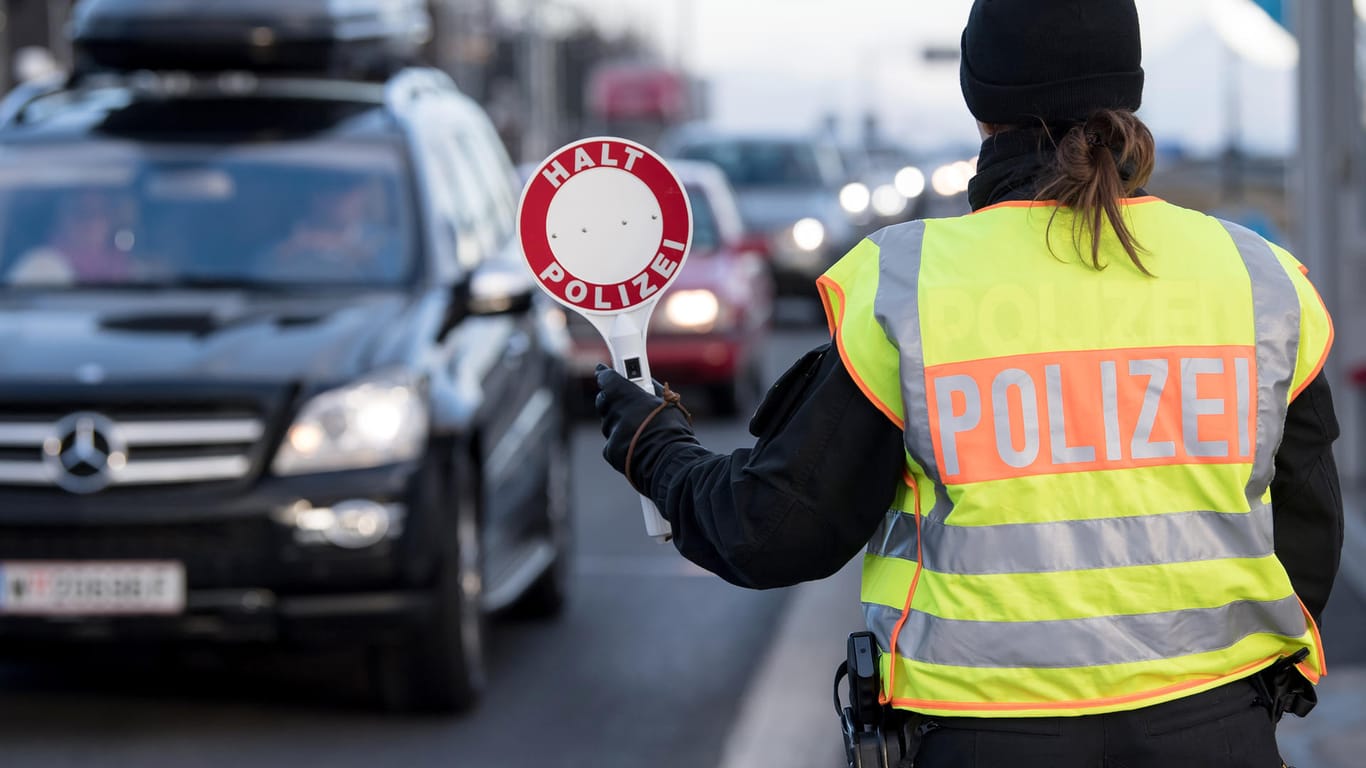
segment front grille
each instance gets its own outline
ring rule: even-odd
[[[178,524],[107,526],[20,526],[0,528],[0,560],[60,560],[64,561],[139,560],[172,560],[184,563],[189,583],[196,588],[226,587],[265,581],[277,556],[273,524],[264,517],[231,521]]]
[[[0,486],[61,487],[76,493],[90,493],[107,487],[182,484],[241,479],[251,471],[253,450],[266,433],[263,420],[249,412],[176,413],[127,411],[113,414],[90,410],[80,410],[68,413],[0,413]]]

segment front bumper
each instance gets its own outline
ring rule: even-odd
[[[419,590],[368,592],[328,595],[283,595],[264,589],[190,590],[184,612],[173,616],[89,616],[53,618],[22,616],[0,617],[0,649],[19,649],[44,646],[53,642],[114,644],[121,643],[198,642],[221,644],[281,643],[311,647],[389,641],[420,625],[437,610],[431,592]]]
[[[206,488],[113,490],[85,498],[58,491],[0,491],[0,561],[176,561],[185,568],[186,600],[185,612],[170,616],[117,616],[37,617],[0,615],[0,641],[35,640],[199,639],[225,641],[331,640],[386,633],[424,616],[428,609],[424,587],[430,584],[436,561],[432,521],[421,511],[434,508],[432,472],[408,465],[353,472],[261,480],[245,491]],[[370,547],[347,549],[323,543],[310,543],[277,512],[303,500],[319,508],[350,499],[369,499],[406,509],[399,527]]]

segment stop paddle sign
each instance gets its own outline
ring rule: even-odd
[[[653,395],[653,387],[646,355],[646,335],[651,314],[664,290],[676,279],[688,254],[692,232],[691,206],[681,183],[660,157],[642,145],[621,138],[599,137],[576,141],[552,153],[530,177],[522,195],[518,215],[519,236],[528,265],[545,293],[591,322],[607,342],[615,370]],[[641,497],[647,533],[664,541],[672,531],[649,499]]]

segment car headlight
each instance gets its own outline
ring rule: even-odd
[[[713,328],[720,314],[720,303],[717,297],[712,291],[703,289],[681,290],[670,293],[665,302],[664,312],[666,320],[673,326],[691,331],[706,332]]]
[[[375,375],[350,385],[318,394],[306,403],[285,436],[273,464],[274,474],[287,475],[374,467],[411,460],[421,455],[428,433],[428,413],[425,400],[415,380],[407,372],[395,371]]]
[[[971,180],[976,171],[976,159],[964,161],[958,161],[941,165],[931,176],[931,185],[937,194],[946,197],[952,196],[967,191]]]
[[[839,201],[842,208],[848,213],[854,215],[860,214],[866,211],[870,205],[871,195],[869,188],[864,184],[857,182],[852,182],[844,186],[839,193]]]
[[[793,240],[798,249],[808,252],[812,252],[821,248],[825,241],[825,227],[819,220],[808,217],[797,221],[792,228],[792,234]]]
[[[872,196],[872,207],[879,216],[886,217],[896,216],[904,212],[907,206],[907,199],[892,184],[885,184],[877,187]]]
[[[926,179],[924,174],[919,168],[912,166],[907,166],[898,171],[894,178],[895,189],[908,199],[915,199],[922,195],[926,187]]]

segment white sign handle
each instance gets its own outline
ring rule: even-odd
[[[692,210],[683,183],[657,154],[640,144],[616,137],[596,137],[573,142],[552,153],[529,177],[518,208],[518,232],[526,262],[542,289],[559,303],[589,320],[607,342],[616,371],[653,396],[645,342],[650,317],[661,295],[677,278],[690,250],[693,228]],[[672,538],[671,527],[648,498],[641,496],[646,532],[659,542]]]
[[[602,319],[592,318],[607,343],[615,370],[650,395],[655,395],[646,352],[646,332],[650,312],[653,308],[653,302],[642,311],[629,312]],[[653,501],[642,494],[640,500],[645,527],[648,535],[661,542],[668,541],[672,536],[672,530],[668,521],[662,517]]]

